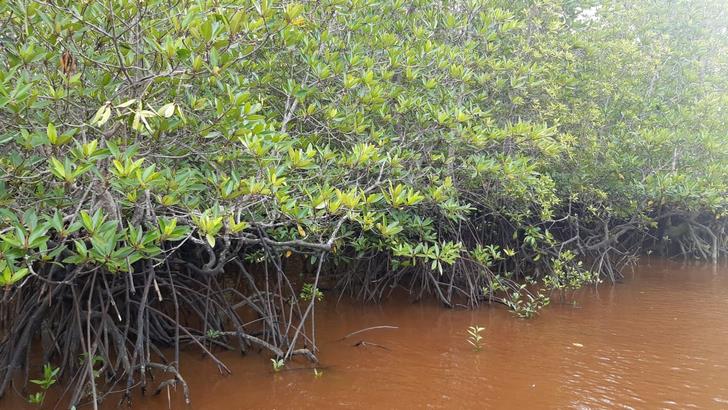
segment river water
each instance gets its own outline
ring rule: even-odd
[[[183,359],[183,372],[191,388],[192,409],[385,408],[496,408],[519,409],[558,408],[658,408],[675,409],[698,408],[728,408],[728,268],[709,265],[688,265],[660,260],[646,260],[627,272],[623,283],[582,290],[562,304],[557,298],[537,319],[521,320],[499,306],[484,307],[474,311],[446,309],[435,304],[411,304],[401,298],[376,305],[336,301],[333,295],[317,309],[316,321],[322,373],[318,378],[305,362],[293,363],[276,373],[267,357],[255,354],[244,357],[230,351],[221,356],[234,374],[222,377],[210,361],[190,352]],[[134,409],[168,409],[168,395],[135,399]],[[483,350],[476,353],[466,341],[469,325],[485,326]],[[384,325],[398,328],[366,331],[342,340],[345,335],[364,328]],[[172,408],[185,408],[180,393],[170,395]]]

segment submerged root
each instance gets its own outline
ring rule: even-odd
[[[312,349],[295,347],[293,340],[293,328],[303,319],[297,300],[291,292],[285,297],[281,289],[294,289],[283,275],[265,270],[263,281],[278,288],[276,292],[259,291],[257,281],[244,268],[233,281],[233,274],[200,276],[192,270],[179,265],[168,265],[163,271],[147,263],[144,268],[130,274],[114,274],[97,269],[72,273],[73,284],[50,281],[39,290],[31,287],[21,288],[2,303],[3,309],[13,316],[0,343],[0,395],[4,394],[18,372],[28,373],[31,366],[39,365],[28,358],[28,351],[41,351],[44,358],[62,369],[61,376],[69,387],[60,400],[70,406],[90,402],[94,407],[120,386],[124,400],[130,405],[132,389],[139,387],[144,394],[154,381],[153,394],[159,394],[165,389],[181,385],[186,403],[191,401],[189,388],[179,368],[181,349],[187,346],[200,350],[217,365],[222,375],[231,372],[214,352],[214,348],[238,346],[243,353],[254,346],[276,357],[301,356],[316,364],[317,359]],[[172,377],[156,382],[151,376],[155,369]],[[165,357],[167,349],[173,349],[173,358]]]

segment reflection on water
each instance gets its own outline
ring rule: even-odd
[[[256,354],[242,358],[233,352],[222,355],[234,375],[222,378],[212,364],[193,353],[185,356],[182,369],[192,388],[193,409],[300,408],[324,408],[336,406],[355,408],[630,408],[728,408],[728,269],[702,265],[685,265],[657,260],[646,261],[628,273],[624,283],[582,290],[575,296],[577,303],[553,303],[539,318],[520,321],[500,307],[484,307],[477,311],[449,310],[435,305],[412,304],[399,300],[373,306],[341,302],[337,307],[333,296],[317,312],[317,332],[324,375],[317,378],[304,362],[291,364],[284,371],[274,374],[267,359]],[[484,349],[476,354],[465,341],[467,327],[476,324],[486,327]],[[167,398],[164,394],[159,397],[135,399],[135,409],[167,409]],[[400,328],[372,330],[341,341],[342,336],[358,329],[387,324]],[[173,408],[184,408],[180,397],[173,398]],[[365,346],[352,346],[363,340]]]

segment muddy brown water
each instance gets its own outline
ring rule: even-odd
[[[576,303],[560,303],[557,298],[538,318],[522,321],[500,307],[484,307],[475,311],[445,309],[435,304],[411,304],[401,299],[374,305],[328,300],[318,307],[316,319],[322,374],[318,377],[300,361],[275,374],[267,357],[255,354],[244,357],[232,352],[220,355],[234,374],[222,377],[210,361],[190,352],[183,357],[183,373],[191,388],[192,409],[387,408],[494,408],[517,409],[552,408],[624,408],[645,409],[728,408],[728,267],[722,266],[682,264],[660,260],[646,260],[627,273],[623,283],[580,290],[573,299]],[[466,342],[466,328],[472,324],[486,327],[483,351],[475,352]],[[158,410],[169,408],[167,393],[154,397],[137,397],[132,408]],[[399,327],[367,331],[341,341],[346,334],[366,327],[383,325]],[[179,393],[171,392],[171,408],[186,408]],[[12,400],[5,400],[0,407],[11,406]]]

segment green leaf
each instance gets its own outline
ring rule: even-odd
[[[58,135],[55,127],[53,123],[49,123],[47,127],[47,137],[49,141],[52,145],[57,145],[58,143]]]

